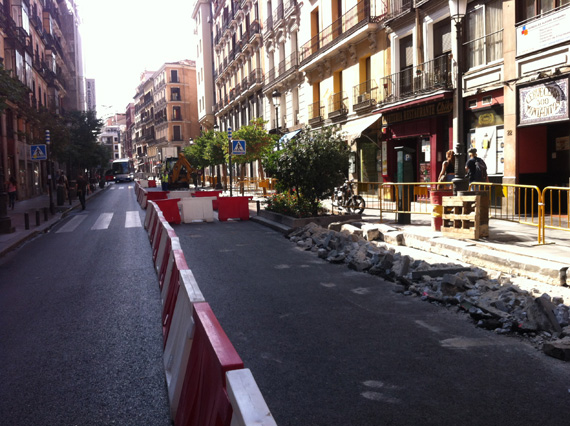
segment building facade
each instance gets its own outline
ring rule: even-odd
[[[133,154],[137,156],[136,171],[144,173],[158,175],[163,160],[170,157],[176,157],[183,148],[188,145],[190,140],[198,137],[200,133],[200,125],[198,121],[198,103],[195,61],[183,60],[178,62],[166,63],[157,71],[152,73],[144,72],[135,97]]]
[[[0,4],[0,52],[2,65],[11,75],[27,87],[29,108],[38,111],[46,110],[54,114],[61,114],[66,110],[85,110],[85,99],[81,45],[78,29],[77,11],[73,1],[33,0],[2,0]],[[43,141],[43,134],[33,122],[23,106],[8,104],[1,117],[0,164],[2,178],[6,179],[10,176],[16,177],[18,184],[18,195],[22,200],[47,192],[47,174],[45,162],[32,160],[30,144]]]

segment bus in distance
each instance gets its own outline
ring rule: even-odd
[[[126,158],[121,159],[113,160],[112,166],[113,176],[116,183],[120,182],[125,181],[129,182],[134,180],[134,169],[133,160]]]

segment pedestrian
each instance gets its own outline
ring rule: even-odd
[[[86,206],[86,201],[87,181],[84,176],[83,174],[80,174],[77,179],[77,192],[82,208],[82,210],[85,210]]]
[[[438,180],[440,182],[451,182],[455,177],[455,154],[453,150],[448,150],[446,153],[446,161],[443,162],[442,167]]]
[[[11,176],[7,182],[9,201],[9,207],[13,210],[15,207],[15,203],[17,192],[17,182],[13,175]]]
[[[469,183],[476,182],[488,182],[487,169],[486,163],[482,159],[477,156],[477,148],[472,148],[468,150],[468,152],[470,157],[465,166],[465,170],[468,175],[469,179]]]
[[[166,170],[167,169],[165,169],[162,175],[161,184],[162,188],[162,191],[168,191],[168,186],[169,176]]]

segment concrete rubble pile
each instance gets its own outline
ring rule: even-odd
[[[509,277],[499,274],[492,279],[485,270],[451,263],[428,263],[423,260],[416,260],[397,251],[392,245],[399,245],[398,240],[390,241],[392,229],[386,226],[361,223],[337,223],[329,225],[327,229],[312,223],[293,230],[286,236],[299,247],[316,253],[318,257],[337,264],[347,264],[350,269],[375,275],[394,283],[394,291],[410,296],[418,296],[425,300],[445,306],[456,306],[470,315],[478,326],[500,334],[517,333],[528,337],[532,343],[549,355],[570,362],[570,309],[559,296],[552,298],[547,294],[536,297],[512,284]]]

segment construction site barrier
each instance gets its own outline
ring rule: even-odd
[[[180,198],[175,198],[171,199],[163,199],[155,201],[158,206],[159,207],[168,223],[180,224],[181,220],[179,208],[178,203],[180,200]]]
[[[212,191],[197,191],[193,193],[193,197],[215,197],[215,198],[212,202],[213,208],[214,210],[218,210],[218,200],[220,196],[222,193],[222,191],[218,191],[214,190]]]
[[[149,181],[145,179],[141,179],[140,181],[139,179],[139,183],[142,188],[147,188],[149,187],[149,183],[148,183]]]
[[[163,295],[163,303],[162,320],[164,344],[166,344],[169,332],[173,314],[179,290],[181,278],[180,271],[189,269],[188,268],[183,252],[180,247],[175,247],[173,244],[171,253],[172,263],[169,258],[165,280],[161,294]],[[174,245],[175,241],[172,241]]]
[[[541,193],[542,201],[541,205],[542,209],[542,234],[545,235],[545,228],[566,231],[570,231],[570,188],[564,187],[549,186],[544,188]]]
[[[276,423],[249,369],[239,369],[226,372],[227,386],[227,391],[233,410],[231,422],[231,426],[276,426]]]
[[[157,187],[156,180],[148,180],[148,187],[151,188],[155,188]]]
[[[254,197],[248,196],[239,196],[235,197],[220,197],[218,200],[218,219],[221,221],[226,221],[229,219],[234,219],[249,220],[249,201]]]
[[[193,190],[176,190],[172,191],[169,191],[168,196],[168,198],[183,198],[192,197],[194,192]]]
[[[187,369],[183,381],[175,422],[176,426],[230,426],[232,414],[232,406],[229,400],[226,388],[226,373],[232,370],[243,369],[243,363],[208,304],[204,302],[195,304],[193,315],[195,326],[194,335]]]
[[[193,308],[194,304],[206,301],[205,300],[190,269],[180,271],[181,277],[181,282],[174,310],[170,329],[164,350],[164,365],[172,418],[176,418],[176,414],[178,407],[183,380],[182,380],[185,375],[191,349],[194,332]]]
[[[217,200],[215,197],[200,197],[198,198],[185,198],[180,200],[179,205],[183,224],[184,223],[191,223],[195,221],[200,221],[213,222],[214,218],[213,209],[213,202]]]
[[[163,215],[160,201],[149,201],[145,223],[150,239],[161,292],[164,345],[164,365],[172,417],[177,425],[205,425],[249,426],[260,425],[273,426],[275,423],[249,370],[244,370],[242,362],[205,300],[185,259],[178,237]],[[227,375],[234,370],[243,372],[235,375]],[[205,202],[211,207],[210,199],[199,200]]]

